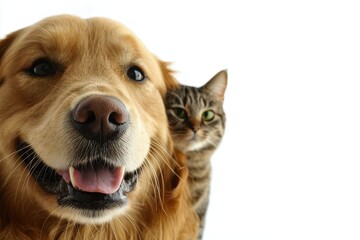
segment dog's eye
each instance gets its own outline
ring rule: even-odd
[[[137,81],[143,81],[145,78],[144,72],[140,68],[136,66],[133,66],[129,68],[127,72],[127,76],[131,79]]]
[[[50,61],[51,60],[43,59],[37,59],[28,70],[29,73],[35,76],[42,77],[50,76],[55,74],[57,69],[56,68],[55,64]]]

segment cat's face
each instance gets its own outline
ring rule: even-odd
[[[224,132],[225,122],[225,114],[222,107],[223,103],[224,93],[226,87],[227,77],[226,71],[221,71],[202,87],[198,88],[187,86],[183,86],[168,92],[165,103],[171,132],[176,148],[185,153],[191,151],[198,151],[204,149],[215,149],[219,143]]]

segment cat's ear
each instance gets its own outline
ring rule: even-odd
[[[206,83],[202,88],[203,88],[210,92],[221,101],[225,100],[224,99],[224,96],[227,84],[227,70],[223,70],[219,72]]]

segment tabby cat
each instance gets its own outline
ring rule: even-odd
[[[224,95],[227,83],[227,71],[223,70],[218,73],[203,86],[199,88],[181,85],[179,88],[173,89],[167,93],[165,104],[171,132],[175,147],[186,156],[189,173],[189,181],[192,197],[193,205],[200,219],[200,225],[198,239],[201,239],[205,223],[205,217],[209,200],[209,195],[211,171],[210,158],[219,144],[224,133],[225,125],[225,114],[223,110],[223,105]]]

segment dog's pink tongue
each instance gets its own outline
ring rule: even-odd
[[[123,178],[124,174],[124,168],[120,167],[114,169],[110,169],[105,167],[96,169],[92,168],[89,168],[85,170],[79,170],[73,167],[70,167],[69,172],[71,182],[74,188],[77,188],[85,192],[94,192],[106,194],[110,194],[116,192],[119,188]]]

